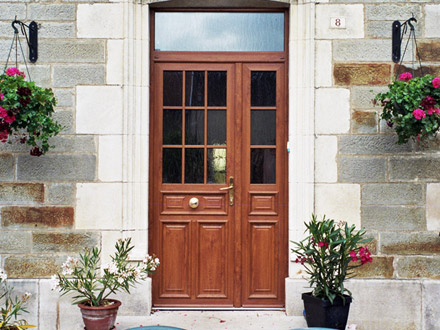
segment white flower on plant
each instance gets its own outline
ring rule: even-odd
[[[33,295],[29,292],[25,292],[25,294],[23,296],[23,301],[26,301]]]
[[[125,282],[124,278],[120,277],[118,277],[117,280],[119,284],[123,284],[124,280]]]
[[[156,265],[156,268],[160,263],[159,258],[155,258],[154,261]]]
[[[60,283],[59,279],[57,275],[52,275],[51,278],[51,290],[58,290],[56,289],[60,288]]]
[[[5,281],[6,281],[7,277],[7,276],[6,272],[2,269],[0,267],[0,282]]]
[[[62,274],[66,276],[67,275],[72,275],[75,268],[77,267],[79,260],[75,258],[69,257],[68,257],[65,263],[62,264]]]
[[[102,267],[103,273],[104,275],[104,271],[107,270],[109,274],[116,274],[118,271],[118,267],[116,263],[115,262],[111,262],[111,263],[104,264]]]

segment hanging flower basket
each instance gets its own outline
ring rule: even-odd
[[[25,74],[14,67],[7,69],[5,73],[0,76],[0,142],[11,142],[14,138],[31,146],[30,154],[34,156],[39,156],[47,152],[52,146],[49,145],[49,138],[55,136],[61,131],[63,127],[52,119],[52,115],[57,102],[51,89],[48,89],[37,86],[34,82],[25,80]]]
[[[411,139],[422,142],[429,140],[436,136],[440,128],[440,78],[428,74],[424,76],[413,78],[412,74],[408,72],[403,72],[398,79],[388,86],[388,91],[377,94],[373,102],[377,104],[378,101],[383,108],[381,118],[386,121],[388,126],[393,128],[396,131],[398,138],[397,144],[402,144],[406,143]]]

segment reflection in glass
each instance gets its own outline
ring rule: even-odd
[[[251,145],[276,145],[276,110],[251,110]]]
[[[187,71],[185,74],[185,106],[204,106],[204,96],[205,76],[204,71]]]
[[[204,145],[204,110],[185,110],[185,144],[190,145]]]
[[[163,183],[181,183],[182,179],[182,148],[163,148]]]
[[[276,106],[276,71],[251,71],[251,106]]]
[[[182,71],[163,71],[163,106],[182,106]]]
[[[185,183],[204,183],[204,148],[186,148],[185,151]]]
[[[182,110],[163,110],[163,145],[182,145]]]
[[[226,86],[227,76],[225,71],[208,71],[208,106],[226,106]]]
[[[213,183],[217,184],[226,183],[226,149],[222,148],[216,148],[212,149],[207,149],[207,183]]]
[[[251,184],[272,184],[276,183],[276,149],[251,149]]]
[[[279,12],[267,13],[207,12],[156,12],[155,17],[155,50],[168,51],[284,51],[284,13]]]
[[[226,145],[226,110],[208,110],[207,133],[207,145]]]

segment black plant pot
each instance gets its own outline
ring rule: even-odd
[[[305,314],[308,327],[324,327],[342,330],[345,330],[348,318],[350,304],[352,301],[351,297],[344,295],[345,299],[345,305],[343,299],[339,297],[335,299],[333,305],[327,300],[323,300],[312,296],[311,292],[302,294],[302,299],[304,302]]]

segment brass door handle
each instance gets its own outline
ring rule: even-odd
[[[231,175],[231,177],[229,177],[229,186],[227,187],[221,188],[218,190],[224,191],[229,190],[229,205],[232,206],[234,205],[234,179]]]
[[[194,197],[190,199],[189,202],[189,206],[194,209],[198,207],[199,205],[199,199],[195,197]]]

